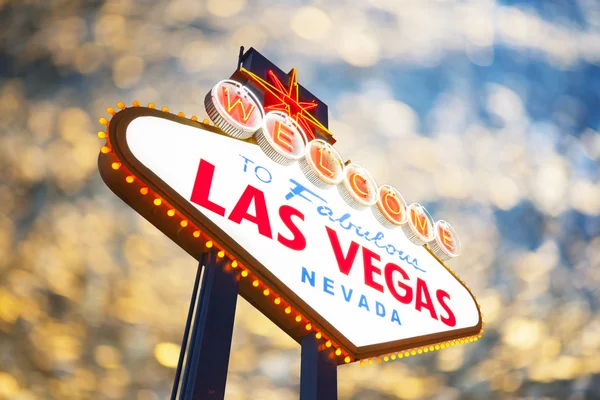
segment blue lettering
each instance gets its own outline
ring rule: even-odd
[[[325,216],[329,216],[329,217],[333,214],[333,210],[326,206],[319,206],[318,208],[317,206],[317,211],[320,215]]]
[[[385,317],[386,313],[384,305],[379,302],[376,301],[376,314],[381,317]]]
[[[364,294],[362,294],[359,303],[359,308],[364,308],[368,311],[370,311],[367,301],[367,300]]]
[[[400,326],[402,325],[397,311],[394,308],[393,310],[391,320],[393,322],[397,322]]]
[[[341,285],[343,295],[346,302],[350,302],[353,293],[353,289],[349,289],[349,292],[346,292],[346,289],[344,285]]]
[[[386,247],[386,252],[387,250],[388,254],[392,255],[396,253],[396,250],[394,246],[390,244],[389,243]]]
[[[248,163],[249,162],[253,164],[253,161],[240,154],[241,157],[245,160],[244,167],[243,171],[245,172],[247,171],[247,167]]]
[[[302,267],[302,275],[301,279],[303,283],[306,283],[306,280],[308,280],[310,285],[313,287],[315,287],[315,272],[313,271],[312,270],[310,276],[309,274],[305,267]]]
[[[350,230],[354,225],[349,221],[348,220],[349,225],[348,226],[344,226],[343,222],[350,218],[350,214],[348,212],[341,217],[339,219],[335,220],[330,217],[330,220],[333,222],[339,222],[340,226],[341,227],[346,230]]]
[[[291,188],[289,193],[285,196],[286,200],[289,200],[295,196],[298,196],[306,200],[310,203],[313,201],[301,193],[306,192],[322,202],[327,203],[327,201],[301,184],[294,180],[290,178],[290,183],[295,186]]]
[[[258,180],[259,179],[261,182],[266,183],[270,183],[272,180],[272,176],[270,172],[264,167],[260,166],[256,166],[258,167],[255,167],[255,174]],[[259,169],[261,169],[265,171],[268,176],[264,179],[260,177],[258,173]]]
[[[332,290],[334,281],[326,277],[324,277],[323,282],[323,291],[331,295],[334,295],[334,292]]]

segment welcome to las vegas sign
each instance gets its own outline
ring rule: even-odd
[[[297,341],[312,331],[337,358],[338,364],[368,359],[394,359],[475,340],[481,335],[483,322],[475,297],[444,261],[459,256],[461,242],[449,222],[433,219],[419,203],[407,204],[398,189],[385,184],[379,186],[367,170],[356,163],[345,161],[332,145],[334,141],[326,126],[311,112],[319,103],[301,98],[294,69],[287,76],[274,68],[262,78],[244,64],[231,78],[217,83],[205,97],[205,108],[214,125],[204,121],[138,104],[130,108],[119,102],[119,113],[110,108],[111,120],[101,119],[108,129],[99,135],[108,139],[99,156],[99,168],[105,183],[120,197],[196,259],[209,250],[229,259],[226,269],[240,277],[240,294]]]

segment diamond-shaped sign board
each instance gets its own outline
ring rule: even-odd
[[[343,161],[330,143],[301,134],[311,121],[298,122],[281,112],[272,111],[252,116],[252,107],[243,107],[257,100],[247,96],[235,85],[227,82],[207,95],[207,111],[217,126],[150,108],[136,107],[122,109],[108,122],[107,143],[98,159],[102,178],[115,193],[195,258],[200,259],[204,252],[213,251],[230,260],[225,268],[238,277],[240,294],[297,341],[309,332],[316,332],[326,346],[337,348],[338,364],[413,349],[449,345],[465,338],[476,338],[483,326],[476,300],[465,285],[441,260],[459,254],[458,237],[445,221],[434,222],[422,206],[415,204],[407,206],[398,191],[390,186],[374,184],[376,179],[359,165]]]

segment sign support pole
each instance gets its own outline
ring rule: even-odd
[[[301,367],[300,390],[300,400],[337,400],[337,363],[332,351],[328,349],[321,349],[314,333],[302,337],[301,346]]]
[[[224,399],[228,367],[239,284],[234,274],[227,273],[222,269],[227,259],[218,259],[215,251],[210,251],[199,261],[197,281],[195,285],[186,328],[182,342],[182,348],[171,399],[175,399],[179,382],[179,375],[183,361],[183,354],[187,351],[186,359],[179,399],[186,400]],[[194,302],[196,302],[194,321],[188,347],[187,338],[194,308]],[[199,297],[197,293],[199,276],[204,266],[204,271]]]

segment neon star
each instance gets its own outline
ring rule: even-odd
[[[261,87],[265,91],[264,108],[267,111],[281,111],[286,113],[298,123],[307,135],[309,140],[316,139],[314,131],[315,128],[332,136],[330,131],[315,118],[309,111],[314,109],[319,105],[313,100],[308,102],[299,100],[299,86],[297,82],[296,68],[292,69],[289,74],[289,85],[287,88],[275,74],[272,70],[268,71],[268,81],[249,71],[242,67],[242,72],[246,74],[250,79]]]

